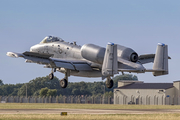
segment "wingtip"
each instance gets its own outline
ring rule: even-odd
[[[165,45],[164,43],[158,43],[158,45],[162,46],[166,46]]]
[[[108,42],[108,45],[114,45],[114,43],[112,42]]]

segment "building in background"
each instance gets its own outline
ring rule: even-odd
[[[114,89],[114,104],[132,104],[151,105],[180,105],[180,81],[175,81],[172,83],[145,83],[141,81],[136,81],[128,80],[130,81],[125,80],[127,81],[119,81],[118,84],[118,88]]]

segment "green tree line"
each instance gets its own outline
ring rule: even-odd
[[[113,89],[116,88],[117,88],[119,79],[120,80],[138,80],[137,76],[130,74],[127,74],[123,75],[118,75],[113,78],[114,84],[113,88],[109,89],[106,87],[105,82],[106,81],[98,82],[69,82],[67,88],[64,89],[60,87],[59,81],[61,81],[56,77],[55,76],[53,80],[49,80],[49,78],[48,76],[44,77],[38,77],[32,80],[27,83],[19,84],[4,84],[2,80],[0,80],[0,96],[26,96],[26,85],[27,87],[27,96],[47,96],[66,95],[103,95],[105,90],[105,95],[112,95],[113,93]]]

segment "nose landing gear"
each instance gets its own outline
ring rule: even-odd
[[[54,74],[52,73],[49,74],[49,79],[52,80],[54,78]]]
[[[54,77],[54,72],[56,72],[56,68],[55,67],[53,71],[53,67],[52,70],[50,74],[49,73],[49,78],[51,81]]]

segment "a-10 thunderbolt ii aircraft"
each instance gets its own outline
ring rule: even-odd
[[[47,36],[38,44],[31,47],[29,52],[19,53],[11,52],[7,52],[7,56],[18,58],[16,57],[23,57],[27,63],[36,63],[45,65],[45,68],[53,68],[49,76],[50,80],[52,80],[54,76],[54,72],[58,71],[65,74],[65,77],[60,81],[60,85],[62,88],[66,88],[68,83],[68,78],[70,75],[84,77],[102,77],[102,80],[107,79],[106,84],[107,88],[113,88],[113,80],[110,78],[112,77],[120,72],[129,72],[138,73],[153,72],[153,75],[156,76],[164,75],[168,74],[168,57],[168,49],[166,44],[159,43],[157,47],[156,54],[147,54],[138,56],[138,55],[133,49],[122,46],[117,44],[111,43],[107,44],[106,48],[102,47],[92,44],[86,44],[81,47],[76,44],[76,42],[72,43],[66,42],[58,37],[51,36]],[[143,64],[149,63],[154,61],[153,69],[147,69],[143,67]]]

